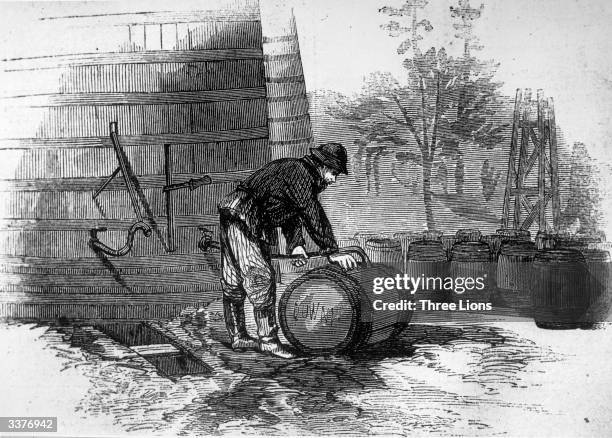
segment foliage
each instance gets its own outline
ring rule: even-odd
[[[573,147],[571,158],[570,179],[570,194],[566,206],[561,215],[561,222],[560,226],[561,230],[567,230],[576,224],[580,227],[576,230],[578,234],[594,235],[598,233],[602,219],[601,214],[601,206],[602,196],[599,190],[596,178],[598,171],[596,163],[590,156],[584,143],[575,143]]]

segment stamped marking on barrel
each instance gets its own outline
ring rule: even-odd
[[[338,319],[338,312],[335,313],[335,307],[326,306],[320,302],[313,302],[309,304],[303,304],[299,302],[295,302],[293,314],[294,320],[305,319],[309,319],[312,321],[319,321],[332,326],[334,321]]]

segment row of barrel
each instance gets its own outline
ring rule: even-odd
[[[372,262],[389,265],[414,278],[420,277],[433,287],[423,291],[430,298],[442,301],[469,300],[473,302],[494,302],[496,307],[514,309],[533,316],[537,325],[544,328],[569,328],[584,327],[606,320],[611,299],[610,294],[612,280],[610,255],[602,238],[582,237],[539,233],[532,242],[530,232],[523,230],[498,230],[494,235],[482,235],[479,230],[468,229],[459,231],[454,235],[445,235],[436,231],[398,233],[391,235],[356,234],[354,238],[342,241],[341,246],[357,245],[364,248]]]

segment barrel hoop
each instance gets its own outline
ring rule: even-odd
[[[270,117],[269,116],[268,121],[272,123],[279,122],[277,123],[288,122],[292,122],[302,120],[310,120],[310,115],[307,113],[304,114],[284,117]]]
[[[307,99],[307,94],[305,93],[298,93],[300,94],[295,94],[280,96],[269,96],[265,99],[270,103],[285,102],[303,99]]]
[[[28,107],[84,106],[96,105],[101,106],[130,105],[155,105],[182,104],[229,101],[261,99],[266,97],[266,87],[251,87],[249,88],[227,89],[192,91],[162,92],[110,92],[76,93],[35,94],[18,96],[2,97],[0,99],[8,105],[16,105]]]
[[[207,143],[268,138],[268,126],[259,126],[244,129],[211,131],[204,131],[193,133],[167,134],[150,134],[123,136],[119,136],[121,144],[127,146],[135,145],[168,144],[180,144]],[[0,139],[0,149],[15,149],[54,148],[112,148],[110,137],[78,137],[44,138]]]
[[[66,67],[89,65],[130,64],[173,63],[186,63],[246,59],[265,59],[261,48],[246,48],[244,49],[219,49],[197,50],[166,50],[130,52],[87,53],[83,54],[61,55],[26,58],[5,59],[4,72],[15,72],[31,70],[52,69]]]
[[[209,255],[200,254],[185,254],[185,255],[133,257],[108,259],[104,262],[97,258],[78,258],[54,259],[34,257],[0,257],[0,273],[15,274],[62,275],[108,275],[110,269],[101,263],[107,263],[111,265],[116,273],[128,275],[148,273],[197,272],[216,271],[220,269],[220,263]]]
[[[310,143],[313,141],[313,137],[309,135],[309,137],[297,139],[287,140],[283,140],[275,141],[271,140],[269,141],[269,145],[273,146],[282,145],[297,145],[306,143]]]
[[[82,294],[87,295],[107,294],[122,295],[126,293],[139,294],[157,294],[161,295],[179,293],[220,290],[221,287],[218,281],[198,282],[187,283],[182,281],[176,281],[171,284],[166,284],[150,286],[136,285],[122,286],[117,282],[113,285],[107,285],[87,286],[81,285],[77,286],[61,285],[12,285],[4,284],[0,286],[0,290],[5,294],[36,294],[41,298],[49,294],[55,294],[65,296],[67,300],[70,296]]]
[[[301,83],[305,82],[305,78],[304,75],[296,75],[294,76],[289,76],[275,77],[267,76],[265,77],[265,81],[269,83]]]
[[[270,55],[263,55],[264,62],[276,61],[287,60],[295,60],[299,61],[301,60],[299,52],[295,52],[293,53],[278,54]]]
[[[29,192],[33,191],[40,192],[51,191],[55,192],[62,191],[94,191],[100,187],[107,179],[107,177],[86,177],[84,178],[52,178],[9,180],[0,180],[0,192]],[[211,177],[212,185],[232,183],[242,181],[257,169],[248,169],[246,170],[209,173],[205,174]],[[150,188],[163,188],[166,184],[165,175],[143,175],[137,177],[141,188],[145,189]],[[202,178],[203,174],[197,173],[181,173],[179,174],[173,174],[173,183],[181,183],[188,182],[192,179]],[[125,182],[119,178],[114,180],[106,186],[105,190],[110,191],[125,190]]]
[[[357,323],[361,318],[361,307],[359,301],[356,297],[359,287],[355,280],[347,276],[335,266],[322,266],[324,267],[316,268],[296,280],[289,285],[283,294],[280,300],[278,313],[281,327],[285,336],[290,343],[297,346],[302,350],[308,353],[317,354],[340,352],[353,345],[355,332],[359,328]],[[339,282],[342,288],[345,292],[351,306],[352,314],[352,322],[347,336],[338,346],[333,349],[315,349],[304,346],[288,329],[287,318],[287,305],[290,298],[295,289],[308,280],[323,279]]]
[[[264,37],[263,36],[262,41],[264,44],[269,43],[288,42],[297,41],[298,39],[297,35],[295,34],[290,34],[288,35],[277,36],[271,37]]]
[[[44,231],[76,230],[87,231],[97,227],[104,227],[110,230],[123,230],[127,231],[134,222],[134,218],[128,219],[106,219],[84,218],[82,219],[0,219],[0,230],[19,231],[25,230]],[[175,227],[181,227],[218,226],[219,218],[218,214],[210,214],[206,215],[181,215],[175,217]],[[167,220],[165,216],[155,217],[155,222],[158,228],[167,226]]]

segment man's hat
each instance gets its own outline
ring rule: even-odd
[[[339,143],[326,143],[310,149],[312,156],[320,163],[340,173],[348,174],[347,167],[347,153],[345,148]]]

